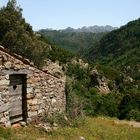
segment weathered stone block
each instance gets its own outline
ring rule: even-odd
[[[54,104],[57,102],[56,99],[52,99],[51,103]]]
[[[28,95],[27,93],[27,99],[31,99],[34,98],[35,95],[33,93],[29,93]]]
[[[31,100],[31,105],[37,105],[38,103],[38,99],[34,98],[36,99]]]
[[[10,81],[5,79],[1,79],[3,80],[0,80],[0,86],[2,86],[7,85],[7,87],[10,83]]]
[[[30,110],[33,111],[38,111],[39,109],[39,105],[32,105],[34,106],[30,106]]]
[[[33,93],[33,87],[27,87],[27,93]]]
[[[28,113],[28,117],[31,118],[32,117],[37,116],[37,111],[31,111],[29,112]]]
[[[8,62],[4,63],[4,65],[6,69],[10,69],[12,65],[12,63],[11,62]]]
[[[38,114],[40,114],[44,113],[45,110],[41,109],[39,109],[38,112]]]
[[[2,58],[0,56],[0,67],[3,63]]]
[[[37,88],[33,91],[36,93],[40,93],[41,89],[40,91],[40,88]]]

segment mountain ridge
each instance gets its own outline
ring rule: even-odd
[[[52,31],[67,32],[87,32],[96,33],[109,32],[113,30],[118,29],[118,27],[114,27],[109,25],[102,26],[96,25],[92,25],[94,26],[84,26],[80,28],[76,28],[68,27],[64,29],[58,29],[58,30],[49,28],[43,29],[38,30],[40,31],[44,31],[44,30],[48,31]]]
[[[100,26],[94,25],[96,26],[89,26],[87,27],[85,26],[81,28],[76,29],[69,27],[65,29],[60,30],[46,29],[42,29],[38,31],[40,34],[46,37],[51,40],[51,41],[59,46],[59,47],[68,49],[69,50],[75,52],[80,52],[84,50],[82,49],[88,48],[94,45],[95,42],[101,39],[104,35],[113,30],[118,29],[115,27],[113,27],[109,25],[104,26]]]

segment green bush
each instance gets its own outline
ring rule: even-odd
[[[131,110],[130,110],[127,116],[127,119],[130,120],[135,120],[140,122],[140,111],[137,109],[133,109]]]

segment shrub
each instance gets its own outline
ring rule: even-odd
[[[130,110],[127,116],[127,119],[130,120],[135,120],[140,122],[140,111],[137,109],[133,109],[131,110]]]

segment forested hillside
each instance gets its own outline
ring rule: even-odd
[[[111,79],[110,86],[112,88],[115,82],[117,89],[123,96],[122,101],[121,100],[119,107],[118,105],[119,113],[118,117],[122,119],[131,117],[132,115],[135,119],[136,115],[139,119],[140,112],[139,107],[140,109],[140,56],[140,19],[137,19],[137,20],[129,22],[129,23],[117,30],[113,31],[109,33],[105,36],[94,46],[88,49],[88,52],[85,53],[85,57],[87,58],[89,62],[95,65],[103,74],[104,75],[110,79]]]
[[[140,57],[139,59],[140,51],[140,19],[137,20],[129,22],[127,25],[121,27],[120,29],[113,31],[105,36],[106,37],[102,38],[96,46],[96,50],[94,46],[89,49],[89,53],[87,54],[87,58],[89,58],[89,60],[95,61],[100,60],[101,62],[113,64],[120,65],[131,65],[133,66],[139,63]]]
[[[106,33],[106,29],[105,32],[103,29],[103,32],[99,32],[95,33],[88,31],[89,32],[85,31],[84,32],[80,31],[76,31],[73,29],[69,28],[65,30],[40,30],[39,33],[43,35],[49,39],[54,43],[58,45],[59,47],[68,49],[69,50],[74,52],[78,52],[83,53],[83,52],[85,48],[89,48],[93,46],[95,43],[97,41],[103,37]]]
[[[135,86],[140,84],[140,56],[140,19],[137,20],[133,21],[132,21],[127,24],[119,29],[111,32],[101,39],[95,46],[90,48],[85,56],[89,61],[93,63],[97,63],[105,66],[108,67],[108,71],[109,71],[109,67],[111,67],[115,70],[121,73],[126,77],[126,75],[131,77],[135,82],[133,83]]]
[[[84,70],[83,72],[77,68],[71,69],[72,70],[71,76],[76,73],[82,75],[82,77],[77,77],[77,81],[74,86],[75,93],[83,99],[86,100],[86,103],[83,101],[85,112],[89,115],[95,115],[100,114],[112,116],[115,116],[121,119],[134,119],[140,122],[140,63],[140,18],[139,20],[132,21],[118,29],[107,34],[99,40],[90,48],[84,51],[84,56],[90,64],[90,69],[87,71]],[[109,80],[107,85],[110,90],[110,94],[104,95],[99,94],[97,87],[106,86],[103,82],[100,86],[100,82],[106,80],[101,76],[105,76]],[[101,81],[99,80],[101,77]]]

